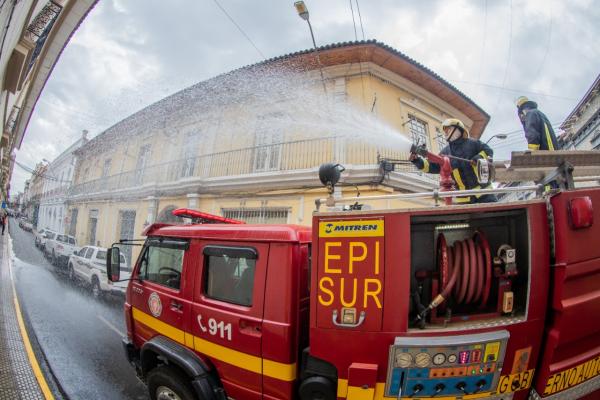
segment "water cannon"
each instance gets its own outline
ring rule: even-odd
[[[322,184],[327,187],[329,194],[333,194],[335,185],[339,182],[341,176],[341,172],[345,171],[345,168],[340,164],[329,163],[325,163],[320,166],[319,171],[319,178]]]
[[[418,145],[412,144],[410,151],[411,153],[425,158],[430,162],[440,165],[440,191],[451,191],[455,189],[452,177],[452,168],[450,162],[450,157],[439,155],[429,152],[424,144]],[[444,200],[447,206],[448,205],[452,204],[452,197],[448,197]]]

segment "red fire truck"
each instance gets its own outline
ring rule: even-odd
[[[151,399],[355,399],[551,399],[600,398],[600,187],[575,188],[578,167],[565,162],[549,177],[540,157],[513,157],[513,165],[496,174],[515,174],[539,182],[530,186],[487,190],[496,193],[536,191],[551,179],[563,188],[532,199],[484,204],[437,206],[392,210],[360,210],[355,206],[314,213],[312,228],[290,225],[247,225],[188,210],[178,210],[179,215],[220,224],[152,225],[145,232],[147,237],[132,274],[124,305],[127,330],[124,346],[128,358],[148,387]],[[118,261],[119,246],[114,245],[106,266],[111,280],[119,280]],[[458,191],[433,193],[436,199],[467,194]],[[326,202],[330,207],[358,200],[330,198]],[[394,195],[398,197],[431,197],[432,193]],[[334,186],[336,178],[324,182]]]

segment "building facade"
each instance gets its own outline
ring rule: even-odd
[[[157,221],[170,222],[176,220],[170,213],[175,208],[186,207],[253,223],[279,223],[310,224],[316,198],[327,197],[327,192],[318,179],[318,168],[322,163],[333,162],[344,164],[343,182],[335,195],[365,195],[429,190],[437,186],[437,179],[406,165],[385,176],[381,175],[378,160],[382,157],[407,160],[407,143],[417,141],[438,152],[442,145],[441,122],[448,117],[461,118],[469,128],[473,137],[479,137],[490,117],[471,100],[430,70],[384,44],[371,41],[332,45],[319,48],[319,61],[312,50],[286,55],[197,84],[146,108],[109,128],[75,152],[77,159],[74,181],[68,195],[69,219],[80,244],[108,246],[119,240],[139,237],[145,226]],[[382,201],[377,206],[382,208],[416,206],[420,204],[397,201]],[[361,130],[378,129],[377,133],[361,138]],[[319,65],[326,79],[320,80]]]
[[[14,165],[13,150],[20,148],[32,111],[47,80],[63,49],[74,32],[97,0],[12,0],[2,2],[0,9],[0,26],[2,26],[0,54],[0,112],[2,116],[2,134],[0,142],[0,188],[2,199],[7,197],[10,179]]]
[[[564,132],[559,138],[562,149],[589,150],[600,150],[600,74],[598,76],[580,101],[567,117],[560,127]]]
[[[40,200],[37,228],[47,228],[60,233],[69,233],[71,229],[67,211],[66,197],[72,182],[76,162],[75,151],[87,143],[87,131],[83,131],[81,138],[68,148],[54,160],[49,164],[43,178],[43,188]]]

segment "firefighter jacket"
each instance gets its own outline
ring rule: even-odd
[[[448,145],[441,150],[440,155],[451,155],[460,158],[476,161],[481,158],[491,158],[493,155],[493,150],[486,144],[478,140],[467,138],[459,138]],[[453,179],[458,190],[480,189],[477,166],[465,161],[454,159],[450,159]],[[431,163],[425,158],[418,157],[412,161],[416,167],[424,172],[436,174],[440,173],[441,166],[436,163]],[[481,195],[474,196],[458,197],[454,200],[459,203],[463,203],[476,202]],[[484,188],[490,188],[492,183],[488,183]]]
[[[526,114],[523,124],[528,145],[529,150],[558,150],[558,143],[553,129],[547,117],[542,112],[537,109],[529,109]]]

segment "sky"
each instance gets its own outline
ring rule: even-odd
[[[292,1],[272,0],[255,1],[233,0],[100,0],[73,36],[58,62],[36,106],[17,157],[18,162],[30,167],[45,159],[52,160],[79,138],[84,129],[94,136],[142,108],[193,84],[246,65],[312,47],[308,25],[297,15]],[[330,0],[324,1],[306,0],[317,45],[364,39],[375,39],[396,49],[431,69],[471,98],[492,117],[483,135],[484,140],[498,133],[510,133],[508,140],[491,139],[496,159],[508,159],[511,151],[526,149],[526,145],[513,101],[523,94],[536,101],[553,124],[559,125],[577,104],[600,72],[600,8],[591,0],[498,0]],[[11,186],[13,195],[21,191],[30,175],[15,164]]]

